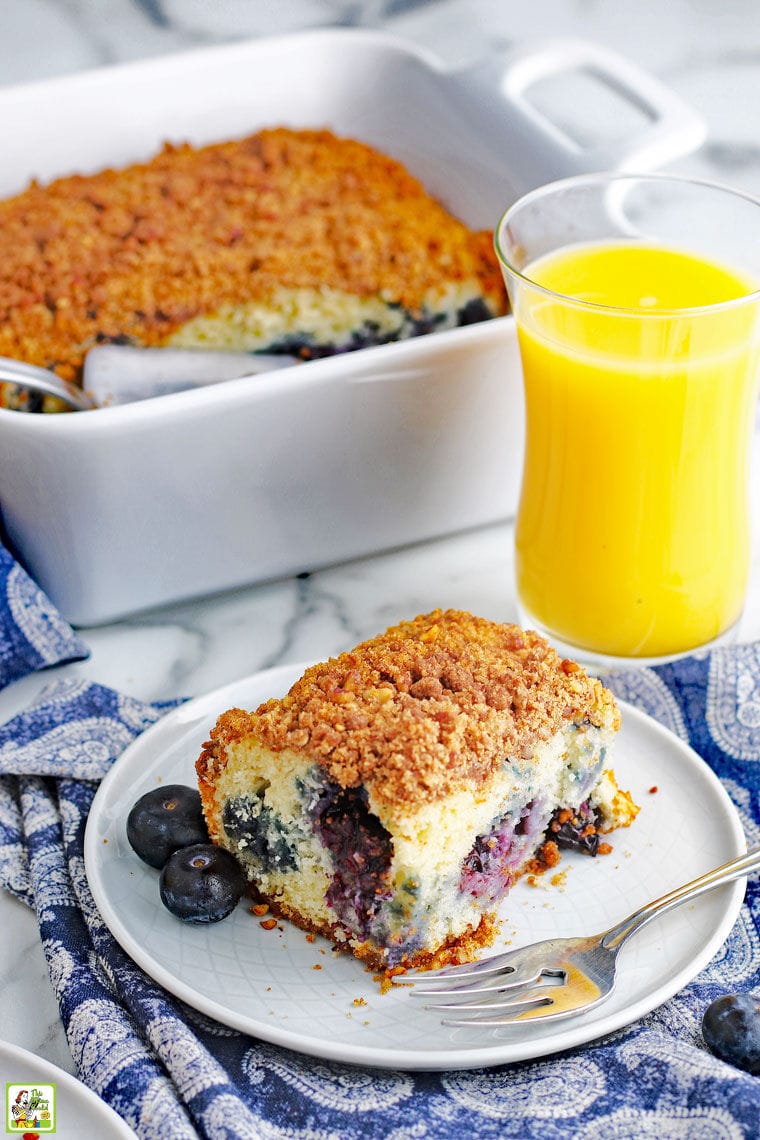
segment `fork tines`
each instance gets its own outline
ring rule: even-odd
[[[465,1011],[476,1015],[468,1017],[447,1017],[440,1019],[443,1025],[455,1027],[488,1026],[502,1026],[511,1024],[535,1011],[555,1005],[552,997],[535,995],[537,996],[505,1002],[439,1005],[435,1004],[427,1005],[427,1009],[453,1012]],[[480,1016],[481,1013],[495,1014],[497,1016]]]

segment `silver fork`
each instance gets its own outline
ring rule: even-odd
[[[527,1019],[539,1019],[543,1022],[564,1019],[595,1008],[610,996],[615,984],[617,955],[624,943],[650,921],[712,889],[745,876],[760,868],[760,847],[755,847],[743,855],[652,901],[601,934],[590,936],[554,938],[492,956],[471,964],[422,972],[410,972],[394,977],[395,984],[414,983],[409,992],[415,997],[440,996],[444,1001],[426,1003],[426,1008],[451,1012],[457,1016],[442,1018],[442,1024],[453,1026],[503,1026]],[[481,994],[475,1002],[467,1000]]]

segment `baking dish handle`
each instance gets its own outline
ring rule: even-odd
[[[524,137],[525,153],[531,156],[529,178],[534,186],[564,175],[601,170],[648,170],[695,150],[705,138],[705,124],[699,115],[661,82],[615,52],[588,41],[572,39],[559,39],[517,47],[448,74],[456,83],[459,97],[476,104],[481,117],[485,110],[492,129],[496,129],[498,117],[509,116],[510,131]],[[562,126],[551,121],[529,98],[530,90],[538,81],[574,72],[581,73],[632,106],[642,120],[641,128],[619,139],[588,146],[570,136]]]

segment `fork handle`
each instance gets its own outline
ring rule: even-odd
[[[606,932],[600,943],[607,949],[616,950],[629,938],[651,920],[716,887],[746,876],[760,868],[760,846],[756,846],[743,855],[705,874],[643,906]]]

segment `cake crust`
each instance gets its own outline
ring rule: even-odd
[[[229,746],[252,735],[273,752],[291,749],[323,767],[332,781],[346,788],[366,786],[377,804],[416,806],[440,799],[459,788],[486,782],[507,755],[528,755],[538,742],[548,741],[565,721],[607,722],[617,731],[621,717],[610,692],[573,662],[561,658],[538,634],[452,610],[438,610],[400,624],[348,652],[307,669],[284,698],[266,701],[253,713],[233,708],[220,717],[196,765],[200,780],[213,782],[220,759]]]

